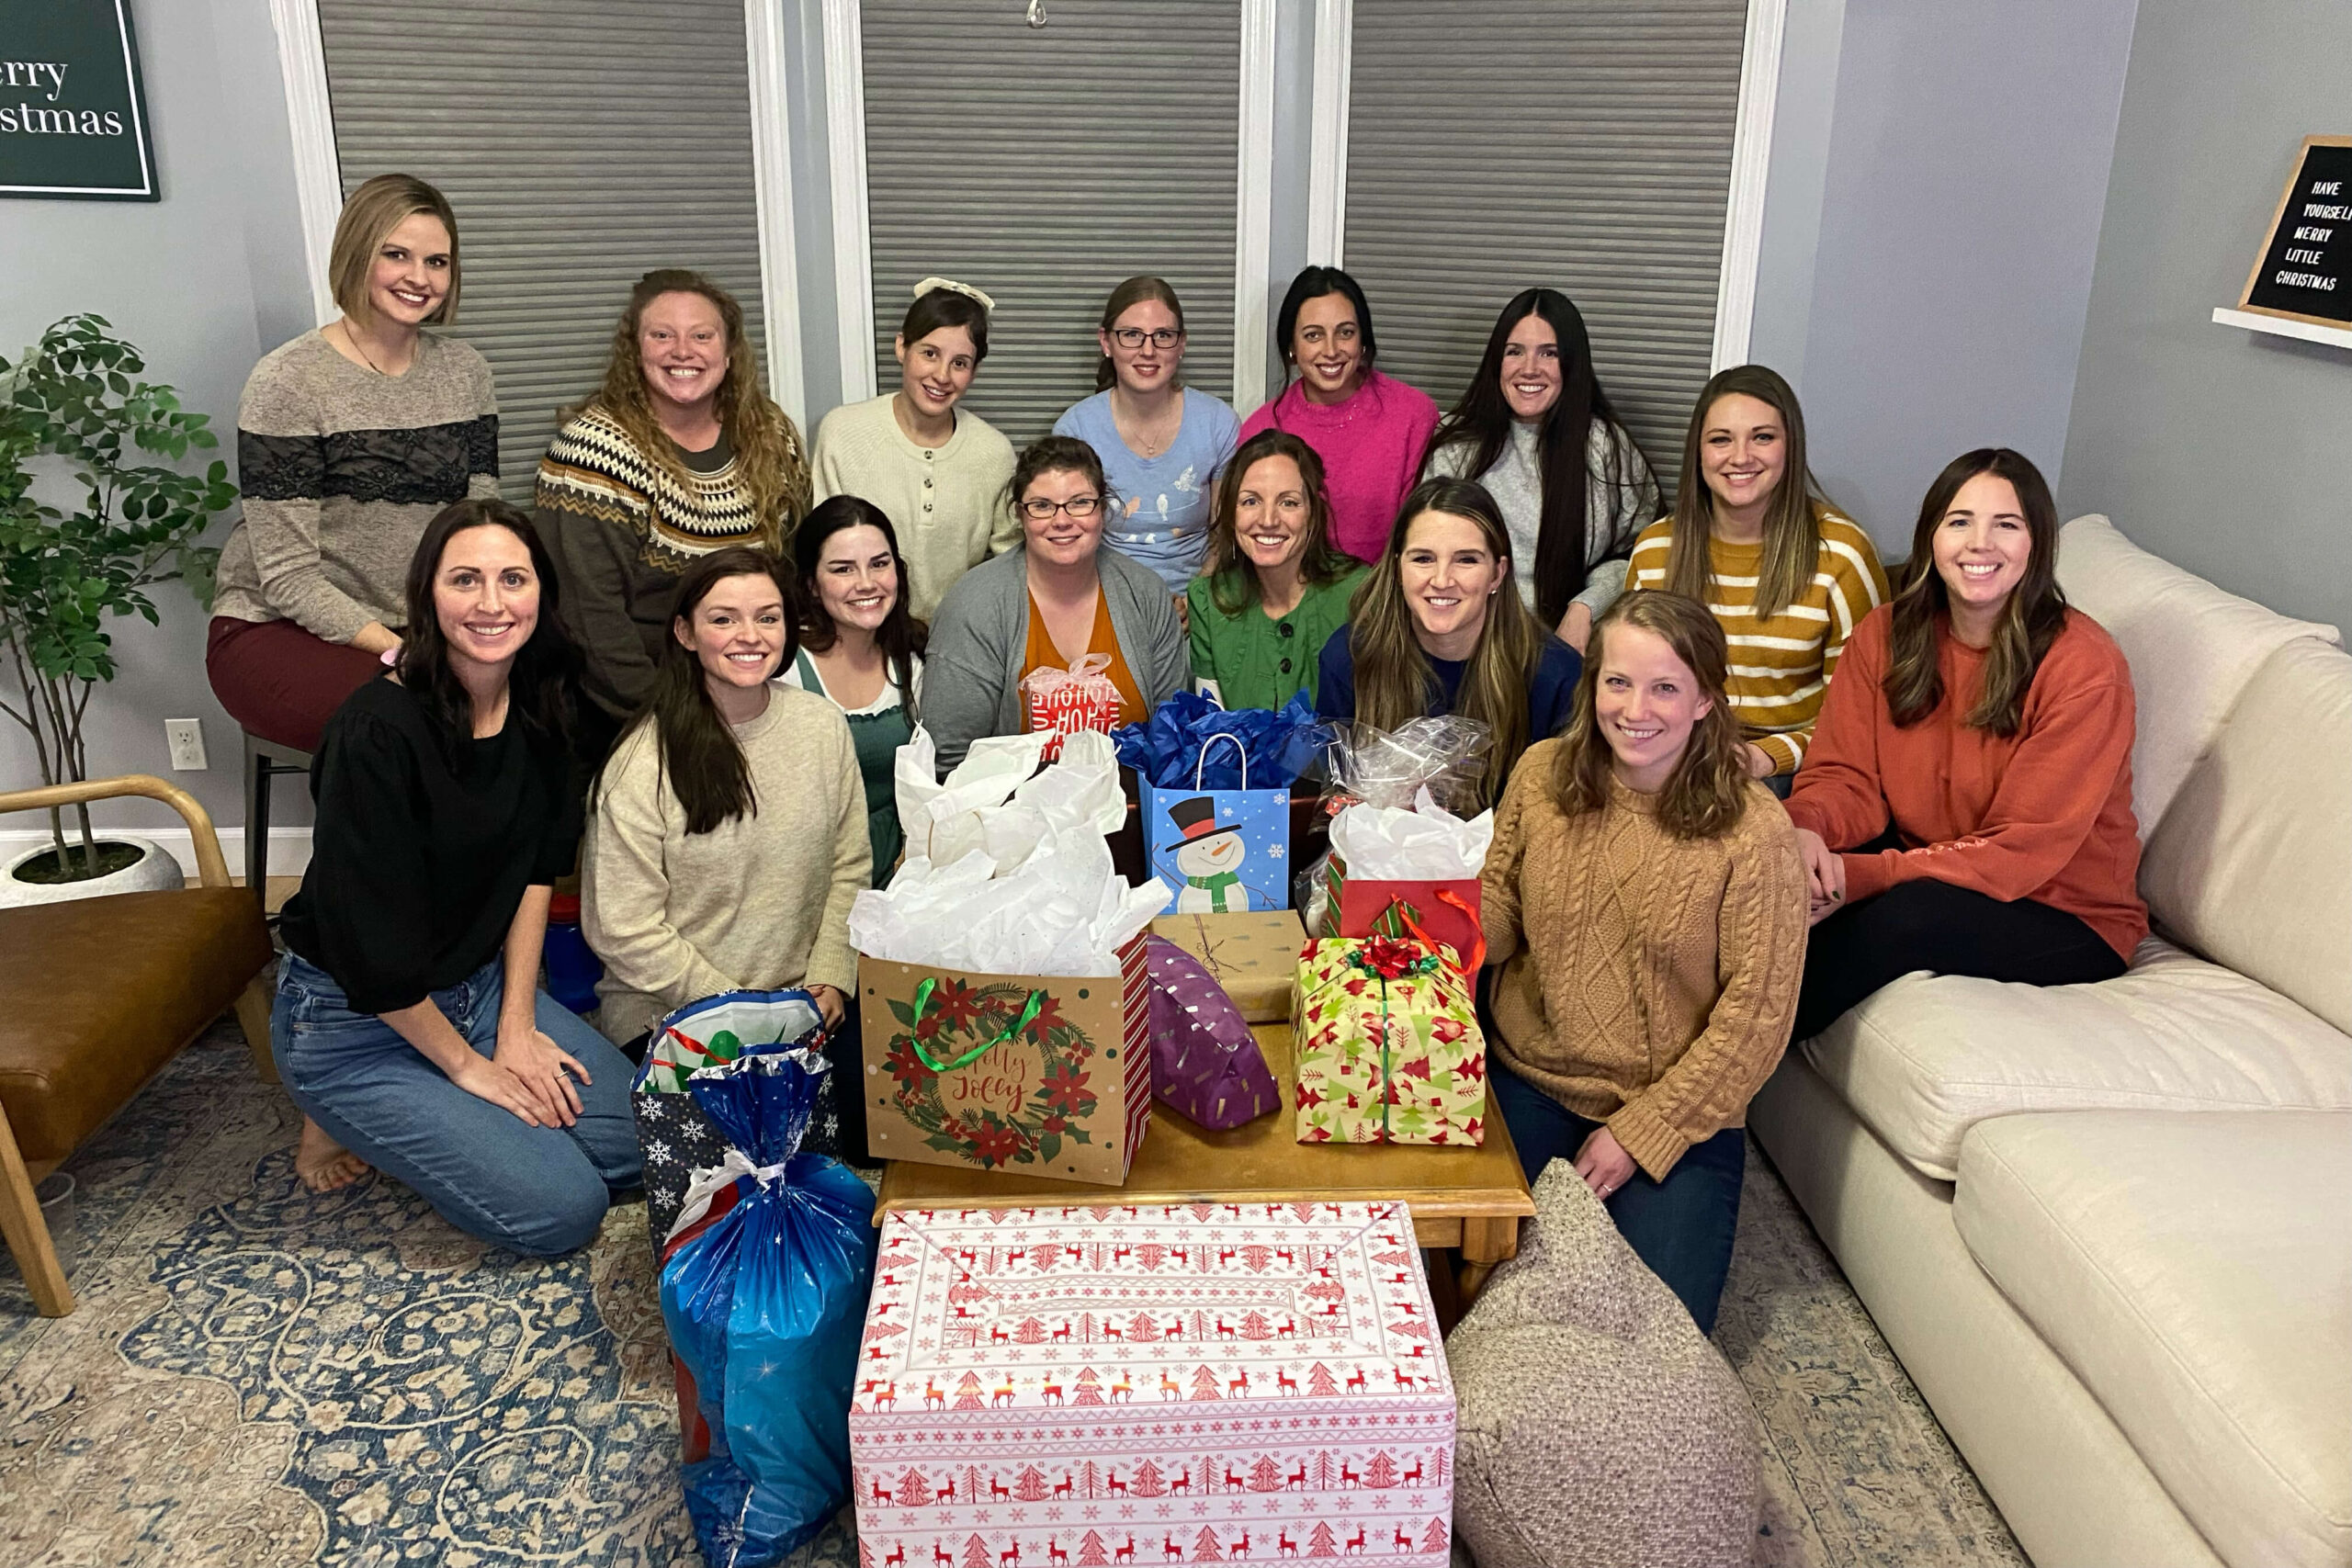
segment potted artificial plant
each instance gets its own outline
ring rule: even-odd
[[[179,463],[191,448],[218,446],[206,415],[183,411],[172,388],[136,380],[145,361],[98,316],[84,314],[59,321],[15,365],[0,357],[0,708],[30,734],[43,784],[85,780],[85,717],[96,685],[116,674],[106,618],[133,612],[159,623],[146,589],[179,578],[208,601],[218,552],[197,542],[238,496],[222,462],[213,461],[200,477],[137,460],[141,452]],[[60,811],[50,812],[51,840],[0,865],[0,906],[184,885],[177,863],[158,846],[118,832],[93,833],[86,807],[78,807],[72,836]],[[51,505],[36,496],[37,480],[42,491],[66,500],[78,486],[78,505]]]

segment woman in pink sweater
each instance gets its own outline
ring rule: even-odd
[[[1379,559],[1402,499],[1412,487],[1440,412],[1427,394],[1375,370],[1376,344],[1366,299],[1357,281],[1339,268],[1309,265],[1296,276],[1277,315],[1276,338],[1286,361],[1299,376],[1243,423],[1240,439],[1274,427],[1300,436],[1315,449],[1327,469],[1332,542],[1358,560]]]

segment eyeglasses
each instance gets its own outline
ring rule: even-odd
[[[1112,331],[1111,335],[1120,346],[1132,351],[1141,348],[1148,340],[1155,348],[1164,350],[1174,346],[1184,335],[1181,330],[1159,329],[1149,332],[1136,328],[1118,328]]]
[[[1092,516],[1102,506],[1102,498],[1098,496],[1080,496],[1058,502],[1040,497],[1028,498],[1020,502],[1020,510],[1030,519],[1042,522],[1050,521],[1057,512],[1065,512],[1074,520],[1081,520]]]

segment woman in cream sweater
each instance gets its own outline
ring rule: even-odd
[[[1496,1100],[1532,1181],[1554,1157],[1571,1159],[1634,1249],[1711,1333],[1731,1253],[1742,1180],[1745,1108],[1784,1051],[1804,962],[1808,903],[1795,834],[1782,807],[1741,765],[1739,728],[1724,695],[1726,641],[1714,617],[1697,602],[1660,592],[1633,592],[1600,615],[1566,735],[1529,749],[1506,790],[1483,879],[1483,925],[1495,982],[1490,1072]]]
[[[806,987],[834,1030],[842,1025],[856,968],[846,929],[850,907],[871,870],[865,796],[852,738],[840,708],[821,695],[771,682],[797,650],[781,565],[764,551],[732,546],[702,557],[683,573],[650,707],[620,739],[599,780],[582,859],[583,932],[607,969],[600,987],[602,1030],[616,1043],[630,1041],[675,1007],[729,989]]]

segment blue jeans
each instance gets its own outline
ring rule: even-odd
[[[574,1084],[583,1107],[572,1127],[537,1127],[460,1088],[378,1015],[354,1012],[331,976],[290,953],[283,962],[272,1017],[270,1042],[282,1082],[296,1103],[332,1136],[368,1163],[419,1192],[448,1223],[479,1238],[526,1255],[555,1257],[594,1239],[614,1192],[639,1184],[642,1166],[631,1111],[629,1064],[606,1040],[541,991],[537,995],[536,1025],[583,1066],[593,1081]],[[492,1053],[503,991],[503,963],[496,959],[454,987],[432,993],[432,999],[460,1034],[483,1056]]]
[[[1731,1258],[1744,1173],[1745,1140],[1742,1128],[1729,1128],[1688,1149],[1661,1182],[1639,1169],[1603,1203],[1632,1250],[1680,1298],[1702,1333],[1712,1334]],[[1587,1138],[1602,1124],[1577,1114],[1488,1055],[1489,1086],[1532,1184],[1554,1158],[1572,1162]]]

